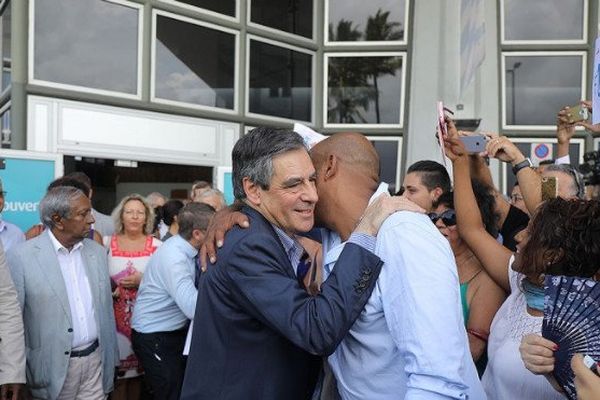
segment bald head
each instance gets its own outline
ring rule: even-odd
[[[375,180],[379,180],[379,157],[375,149],[369,140],[362,134],[351,132],[346,132],[342,133],[337,133],[320,142],[311,149],[310,153],[314,166],[318,170],[321,165],[332,155],[336,157],[338,161],[343,163],[348,167]]]

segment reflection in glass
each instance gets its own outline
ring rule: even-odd
[[[0,116],[0,140],[2,148],[10,148],[11,140],[11,128],[10,124],[11,116],[11,109],[7,108]]]
[[[404,39],[406,3],[405,0],[373,0],[369,1],[359,0],[329,0],[328,28],[329,36],[329,41],[347,41],[351,42],[362,41],[398,41]]]
[[[230,109],[234,108],[235,35],[229,33],[189,23],[157,15],[156,66],[155,96],[159,98],[185,102],[208,106]],[[182,38],[195,38],[192,40],[182,40]]]
[[[1,56],[2,62],[2,81],[1,90],[4,91],[10,85],[11,79],[11,9],[10,5],[6,7],[1,19],[2,29],[2,52]]]
[[[250,40],[249,112],[304,121],[312,121],[311,109],[312,99],[312,55],[253,40]]]
[[[234,17],[236,16],[236,0],[175,0],[178,2],[197,7],[212,11],[218,13]]]
[[[402,58],[398,56],[350,57],[336,57],[330,56],[328,64],[328,98],[327,123],[374,124],[400,124],[400,104],[402,88]]]
[[[138,10],[119,4],[96,0],[37,0],[35,5],[34,48],[34,78],[42,80],[135,94],[137,90],[138,30]]]
[[[288,1],[274,0],[251,0],[251,18],[252,22],[283,31],[303,36],[308,38],[312,38],[313,30],[313,0],[292,0]]]
[[[504,34],[506,40],[582,40],[583,34],[584,0],[504,0]]]
[[[370,138],[370,140],[379,156],[380,162],[380,180],[383,182],[388,183],[390,192],[395,194],[397,190],[396,185],[396,181],[398,165],[398,142],[387,140],[379,140]]]
[[[506,56],[505,61],[505,91],[506,95],[505,112],[507,125],[555,125],[557,112],[564,106],[577,104],[581,98],[582,76],[582,56],[560,56]]]

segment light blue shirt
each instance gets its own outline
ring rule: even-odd
[[[379,230],[375,252],[384,262],[376,286],[363,311],[335,352],[328,360],[336,377],[338,390],[343,399],[429,399],[466,399],[477,400],[486,398],[472,360],[462,316],[458,276],[453,254],[447,241],[425,214],[398,212],[387,218]],[[344,245],[337,234],[325,231],[323,243],[325,277],[330,272]],[[382,184],[371,200],[387,189],[387,184]]]
[[[20,229],[20,228],[13,224],[5,221],[0,217],[0,240],[6,253],[12,247],[25,241],[25,237],[24,233]]]
[[[139,288],[133,313],[131,326],[137,331],[143,333],[150,333],[172,331],[183,328],[194,315],[197,297],[197,290],[194,284],[195,276],[195,257],[199,251],[179,235],[175,235],[160,246],[149,260]]]

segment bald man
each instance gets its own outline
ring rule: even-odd
[[[470,354],[462,313],[458,276],[451,247],[425,214],[402,211],[389,216],[378,233],[375,252],[385,263],[374,290],[361,314],[334,353],[328,360],[337,380],[338,390],[343,399],[486,399]],[[317,175],[316,185],[319,198],[315,211],[316,224],[326,228],[323,233],[324,277],[330,273],[351,232],[369,203],[381,193],[387,191],[387,184],[379,182],[379,160],[375,149],[364,136],[354,133],[340,133],[332,136],[316,145],[310,152]]]

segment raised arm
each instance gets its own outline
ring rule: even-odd
[[[485,229],[472,187],[470,173],[468,156],[464,147],[458,138],[455,126],[452,120],[447,119],[449,136],[445,142],[447,156],[453,161],[454,187],[454,200],[457,217],[457,225],[461,236],[472,250],[492,279],[506,291],[510,291],[510,287],[508,271],[508,263],[512,253],[493,238]]]
[[[516,176],[527,208],[532,216],[537,206],[542,202],[541,193],[541,177],[534,169],[529,166],[524,168],[523,165],[527,159],[515,145],[507,137],[501,136],[487,143],[487,153],[503,162],[509,163],[514,167],[518,168]]]

